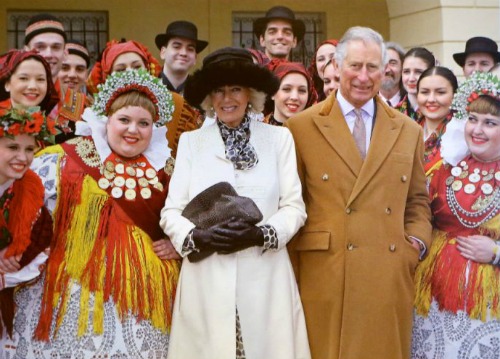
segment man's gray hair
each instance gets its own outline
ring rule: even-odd
[[[395,42],[386,42],[385,45],[387,50],[391,49],[398,53],[401,63],[403,63],[404,57],[406,52],[401,45]]]
[[[386,51],[386,47],[382,36],[377,32],[370,28],[357,26],[349,28],[340,41],[337,46],[335,54],[335,60],[340,68],[342,64],[346,55],[348,43],[352,41],[361,41],[365,43],[374,43],[380,47],[381,49],[382,60],[381,64],[382,68],[385,67],[387,59]]]

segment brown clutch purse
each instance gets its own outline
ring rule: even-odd
[[[247,197],[239,196],[234,188],[227,182],[219,182],[201,192],[191,200],[183,210],[182,215],[195,224],[198,229],[206,229],[214,225],[222,223],[233,217],[240,218],[250,224],[255,224],[261,221],[263,217],[259,209],[253,200]],[[188,255],[188,259],[192,262],[197,262],[213,254],[211,250],[201,252],[193,252]]]

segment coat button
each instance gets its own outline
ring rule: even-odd
[[[406,182],[407,181],[407,177],[408,176],[405,175],[401,176],[401,180],[402,182]]]
[[[389,215],[389,213],[390,215],[392,211],[391,208],[389,208],[389,207],[385,209],[385,213]]]
[[[395,244],[391,244],[389,247],[389,249],[391,252],[395,252],[396,250],[396,246]]]
[[[350,252],[351,251],[354,249],[354,245],[351,243],[350,242],[347,246],[347,248]]]
[[[350,214],[352,210],[350,209],[352,208],[346,208],[345,212],[348,214]]]
[[[325,173],[324,175],[323,173],[322,179],[323,181],[327,181],[329,179],[329,175]]]

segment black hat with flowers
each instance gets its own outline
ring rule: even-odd
[[[279,80],[267,69],[258,65],[254,64],[251,54],[244,48],[226,47],[215,51],[204,58],[202,69],[198,70],[187,80],[184,92],[184,97],[191,105],[199,108],[202,102],[211,91],[222,86],[236,85],[251,88],[270,96],[274,95],[279,87]]]

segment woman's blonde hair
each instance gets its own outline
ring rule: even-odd
[[[253,88],[248,88],[249,92],[249,105],[251,105],[247,110],[247,112],[261,113],[264,109],[266,98],[266,94]],[[211,97],[211,93],[209,93],[202,102],[200,106],[205,112],[207,116],[211,117],[215,117],[215,112],[213,108],[213,103]]]
[[[481,114],[490,114],[494,116],[500,116],[500,100],[487,95],[481,95],[469,105],[468,113],[473,112]]]
[[[155,107],[153,103],[144,93],[137,91],[131,91],[123,94],[119,96],[114,100],[109,109],[108,114],[107,112],[108,117],[113,115],[116,112],[122,108],[130,106],[134,106],[141,107],[148,111],[151,115],[153,119],[156,117],[156,111]]]

